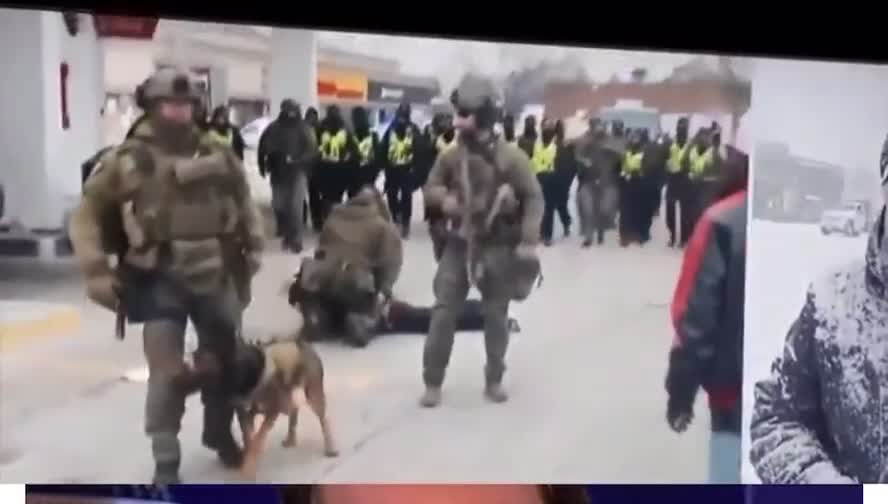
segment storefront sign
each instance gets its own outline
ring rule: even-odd
[[[371,80],[368,84],[368,101],[373,102],[381,102],[398,103],[405,102],[413,104],[428,104],[437,94],[438,89],[416,86],[406,86],[388,82],[376,81]]]
[[[362,102],[367,100],[368,81],[366,75],[359,72],[332,70],[333,69],[319,69],[318,74],[317,90],[319,99],[339,99],[360,101]]]
[[[99,37],[112,37],[142,39],[152,39],[160,19],[153,17],[121,16],[110,15],[93,15],[95,29]]]

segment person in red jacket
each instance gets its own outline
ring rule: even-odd
[[[723,182],[725,187],[716,194],[715,202],[707,208],[693,230],[684,258],[671,309],[676,339],[670,353],[666,384],[668,396],[667,420],[671,428],[678,433],[684,432],[692,420],[695,396],[701,387],[708,393],[711,416],[711,426],[709,483],[739,483],[741,460],[741,395],[742,391],[744,306],[748,156],[732,148],[726,168],[729,174]]]

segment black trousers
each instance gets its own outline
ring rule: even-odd
[[[390,212],[395,222],[405,227],[409,227],[412,216],[413,193],[415,189],[415,185],[413,175],[410,167],[391,167],[386,170],[386,174],[385,191]]]
[[[666,227],[670,234],[671,240],[684,244],[689,240],[692,227],[691,220],[691,210],[687,205],[689,202],[685,194],[688,190],[688,181],[686,177],[682,175],[672,175],[668,180],[666,186]]]
[[[307,203],[309,211],[304,213],[304,215],[310,215],[313,229],[318,233],[323,225],[323,199],[319,173],[321,171],[316,166],[309,178],[308,191],[309,198]]]
[[[705,205],[703,199],[706,186],[704,182],[700,181],[689,181],[682,195],[683,197],[681,201],[682,210],[687,209],[687,239],[689,240],[694,228],[701,217],[705,209]],[[682,218],[682,225],[685,225],[685,220]]]
[[[554,222],[555,214],[560,204],[561,192],[559,182],[554,173],[543,173],[537,175],[537,177],[542,189],[544,200],[544,207],[543,218],[541,224],[541,238],[544,240],[552,240],[554,231]]]
[[[430,326],[432,308],[415,306],[399,301],[393,301],[390,310],[388,319],[380,322],[376,334],[427,334]],[[484,321],[481,300],[471,299],[465,302],[463,309],[456,321],[456,331],[483,331]]]
[[[622,179],[620,190],[620,207],[619,232],[622,242],[643,242],[644,227],[646,220],[646,215],[650,206],[646,198],[644,183],[640,178],[633,178],[629,180]]]
[[[321,200],[321,216],[322,222],[325,222],[327,217],[333,206],[341,203],[351,184],[352,171],[350,163],[322,163],[321,168],[318,174],[318,181]]]
[[[572,218],[570,214],[569,207],[570,188],[573,182],[573,176],[563,175],[559,174],[557,184],[557,197],[555,209],[566,235],[572,224]]]

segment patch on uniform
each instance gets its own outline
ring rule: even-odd
[[[87,181],[88,180],[93,177],[103,169],[105,165],[106,164],[101,161],[97,161],[95,164],[87,177]]]

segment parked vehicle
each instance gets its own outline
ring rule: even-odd
[[[867,204],[863,201],[858,200],[854,201],[847,201],[837,208],[830,209],[823,212],[820,222],[820,227],[821,231],[825,236],[834,233],[839,233],[846,236],[854,237],[868,230],[869,218]]]
[[[258,144],[262,134],[264,131],[273,120],[273,118],[265,116],[255,119],[243,127],[240,131],[241,135],[244,140],[245,145],[247,149],[254,150],[258,149]]]

